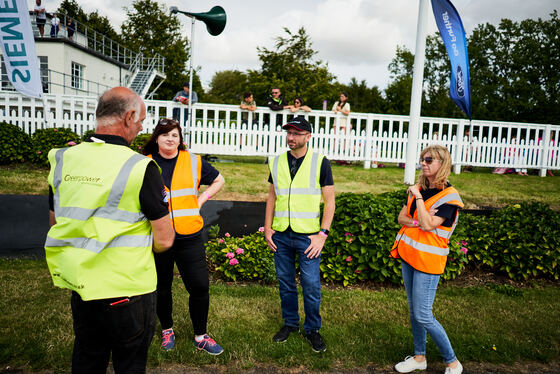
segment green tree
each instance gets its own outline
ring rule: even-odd
[[[247,74],[236,70],[226,70],[215,73],[210,84],[210,89],[207,96],[207,101],[211,102],[229,104],[239,104],[244,92],[249,91],[248,87],[249,87]],[[264,103],[259,103],[260,105],[264,105]]]
[[[165,57],[165,73],[167,77],[155,96],[160,99],[171,99],[182,87],[183,82],[188,80],[186,66],[188,59],[188,39],[182,35],[180,23],[176,15],[170,15],[165,6],[159,4],[154,0],[135,0],[130,8],[126,8],[127,19],[123,22],[121,35],[125,44],[133,50],[143,53],[145,57],[152,57],[159,54]],[[194,75],[193,80],[193,89],[199,94],[199,100],[203,99],[203,91],[199,79]]]
[[[351,104],[352,111],[370,113],[382,113],[385,109],[385,100],[382,96],[381,92],[377,86],[368,87],[366,81],[362,80],[360,83],[353,77],[348,85],[339,85],[339,91],[346,91],[349,95],[349,101]]]
[[[72,18],[79,23],[83,24],[87,23],[87,15],[81,7],[76,0],[63,0],[57,9],[57,13],[64,14]],[[62,22],[64,22],[64,17],[60,17]]]
[[[260,71],[249,70],[248,75],[249,89],[254,93],[257,103],[265,103],[272,87],[276,86],[281,89],[285,98],[290,101],[296,96],[302,96],[307,105],[317,109],[322,107],[322,100],[335,98],[338,93],[333,83],[335,78],[328,70],[328,65],[320,60],[313,60],[314,55],[318,52],[313,50],[311,40],[302,26],[297,32],[293,33],[287,28],[283,29],[286,35],[277,37],[274,50],[263,47],[257,48],[259,58],[262,64]]]
[[[385,90],[386,104],[386,109],[387,113],[392,114],[406,115],[410,113],[410,96],[412,85],[412,77],[414,60],[414,56],[407,48],[398,46],[397,48],[396,55],[389,65],[390,77],[392,81]]]

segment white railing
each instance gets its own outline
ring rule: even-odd
[[[515,168],[540,169],[540,175],[544,176],[547,169],[560,169],[560,148],[558,141],[560,134],[560,126],[537,124],[498,122],[475,120],[470,125],[468,120],[422,117],[419,133],[418,153],[425,145],[436,143],[444,145],[450,150],[457,174],[462,165]],[[185,138],[194,152],[205,154],[228,155],[269,156],[288,150],[280,124],[284,124],[294,115],[289,111],[273,112],[262,106],[254,112],[242,111],[235,105],[197,103],[193,105],[193,126],[187,128],[185,118],[186,106],[170,101],[147,100],[147,117],[144,123],[144,133],[151,133],[159,118],[172,117],[173,109],[179,107],[185,131]],[[352,129],[347,133],[335,131],[335,126],[343,117],[328,111],[314,111],[302,114],[312,124],[313,132],[310,146],[332,160],[363,161],[366,168],[370,167],[372,161],[398,163],[404,163],[406,158],[408,116],[388,115],[368,113],[351,113],[348,119]],[[69,128],[80,134],[95,127],[95,116],[96,98],[82,96],[60,95],[45,95],[47,119],[44,119],[43,101],[26,98],[16,93],[0,93],[0,120],[15,124],[31,135],[37,128],[56,127]],[[466,130],[471,130],[471,137],[467,136]]]

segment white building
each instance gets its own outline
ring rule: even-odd
[[[70,39],[66,26],[68,18],[66,15],[59,15],[61,27],[58,35],[51,37],[51,15],[47,15],[47,23],[45,27],[44,37],[40,36],[35,20],[35,14],[30,12],[43,84],[43,93],[97,96],[108,88],[119,86],[127,86],[133,89],[143,97],[148,96],[148,91],[154,80],[158,79],[161,83],[165,79],[164,70],[164,58],[159,56],[152,58],[145,58],[142,54],[129,49],[86,26],[75,22],[76,28],[74,35]],[[2,73],[1,91],[15,91],[8,79],[4,63],[2,58]]]

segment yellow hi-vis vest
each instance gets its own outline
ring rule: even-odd
[[[51,165],[48,180],[54,194],[54,211],[57,223],[48,231],[45,247],[47,263],[55,286],[76,291],[84,301],[119,297],[126,297],[150,293],[156,289],[157,279],[152,247],[153,239],[150,223],[140,209],[139,195],[147,166],[151,160],[121,145],[88,142],[73,147],[50,150],[48,157]]]
[[[320,204],[321,198],[320,173],[323,156],[309,150],[292,181],[287,153],[274,157],[269,158],[269,168],[275,189],[276,199],[272,229],[276,231],[284,231],[289,227],[296,233],[317,233],[320,229]]]
[[[428,232],[423,230],[419,227],[408,227],[403,225],[396,237],[393,247],[390,254],[390,257],[402,259],[415,269],[430,274],[443,274],[446,264],[448,252],[448,242],[458,222],[459,213],[457,210],[452,227],[448,227],[440,226]],[[444,204],[449,204],[462,208],[464,205],[456,189],[452,187],[447,187],[424,202],[426,210],[435,209]],[[410,218],[417,219],[417,210],[415,211],[414,216],[410,216],[411,205],[414,197],[410,195],[407,204],[407,214]],[[422,202],[417,201],[417,204]]]
[[[199,210],[198,199],[198,188],[201,178],[201,171],[202,165],[200,156],[180,149],[173,173],[171,183],[171,189],[165,188],[169,202],[169,209],[174,229],[179,234],[185,235],[197,233],[203,228],[204,222]],[[147,156],[152,158],[152,154]]]

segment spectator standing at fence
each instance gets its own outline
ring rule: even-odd
[[[76,30],[76,25],[74,20],[70,17],[69,17],[66,25],[67,35],[70,40],[73,40],[73,36]]]
[[[341,132],[345,134],[351,130],[351,124],[349,124],[347,118],[350,113],[350,105],[348,102],[348,92],[340,92],[340,100],[335,102],[331,110],[336,114],[338,114],[335,125],[334,129],[334,133]]]
[[[189,105],[189,101],[191,102],[191,106],[198,102],[198,98],[197,94],[194,90],[190,91],[190,85],[188,81],[183,83],[183,88],[181,91],[177,92],[173,99],[174,102],[179,102],[187,106]],[[173,108],[173,118],[180,122],[180,108]],[[188,109],[184,109],[184,117],[183,124],[186,124],[187,119],[189,114]]]
[[[398,217],[399,224],[403,225],[398,234],[390,254],[391,257],[401,259],[403,281],[408,299],[410,319],[414,344],[414,356],[408,356],[394,367],[397,372],[406,373],[418,370],[425,370],[427,366],[426,355],[426,333],[429,333],[447,364],[445,374],[461,374],[462,367],[455,354],[445,331],[433,315],[432,308],[438,283],[447,261],[448,242],[458,221],[458,209],[464,206],[458,193],[447,180],[451,170],[451,157],[447,148],[440,145],[431,145],[420,152],[420,163],[422,167],[417,184],[409,187],[407,203],[401,210]]]
[[[268,97],[267,104],[270,110],[275,111],[281,111],[289,107],[287,102],[282,95],[281,91],[278,87],[274,87],[271,91],[271,95]],[[282,124],[282,115],[277,113],[276,118],[276,125]]]
[[[46,22],[46,10],[44,5],[42,5],[42,1],[40,0],[36,0],[36,4],[34,7],[34,11],[36,15],[36,23],[41,37],[44,37],[44,29]]]
[[[251,92],[245,92],[243,95],[243,99],[240,104],[240,108],[243,110],[242,115],[242,122],[244,123],[248,123],[248,112],[244,112],[246,111],[255,112],[257,108],[257,105],[253,97],[253,93]],[[253,115],[252,122],[255,123],[256,119]]]
[[[158,123],[144,149],[143,153],[154,159],[161,168],[171,217],[176,234],[175,241],[169,251],[155,255],[155,261],[158,275],[157,294],[157,313],[162,329],[162,349],[167,350],[173,349],[175,344],[175,335],[173,329],[172,306],[172,294],[171,290],[175,262],[189,296],[189,311],[194,333],[194,347],[213,355],[220,355],[224,350],[207,333],[207,323],[209,307],[209,280],[204,243],[201,235],[204,222],[199,209],[212,197],[216,195],[225,183],[223,176],[213,167],[199,156],[189,152],[185,148],[179,122],[173,119],[162,119]],[[200,185],[210,185],[202,194],[198,193]]]
[[[308,149],[308,145],[312,129],[309,123],[302,117],[296,117],[282,127],[287,131],[287,141],[290,151],[269,159],[269,179],[270,187],[266,205],[265,222],[265,238],[269,247],[274,253],[274,258],[279,287],[284,325],[272,340],[276,342],[285,342],[292,332],[299,332],[298,294],[297,290],[295,260],[297,254],[300,270],[300,280],[303,291],[305,315],[304,329],[306,338],[315,352],[326,351],[326,346],[319,332],[321,325],[320,306],[321,294],[320,269],[321,252],[328,236],[335,209],[334,186],[330,164],[325,157]],[[324,210],[322,220],[320,222],[320,207],[321,195],[324,201]]]
[[[53,37],[58,37],[58,34],[60,30],[60,19],[58,18],[56,13],[54,13],[51,19],[51,25],[50,36]]]
[[[289,105],[288,107],[292,113],[296,113],[302,111],[307,113],[312,111],[312,110],[309,106],[305,105],[304,104],[303,98],[301,96],[297,96],[294,100],[294,104],[293,105]]]
[[[166,203],[163,199],[164,186],[158,167],[152,160],[131,150],[128,146],[142,129],[142,123],[146,116],[146,108],[139,95],[124,87],[116,87],[106,92],[100,97],[96,112],[97,125],[96,132],[88,141],[73,147],[50,150],[48,157],[51,167],[48,179],[50,187],[50,227],[45,245],[47,263],[55,285],[72,290],[71,305],[75,338],[72,359],[73,372],[102,373],[106,371],[111,353],[115,373],[144,373],[150,344],[155,330],[157,277],[153,253],[167,250],[173,244],[174,234]]]

